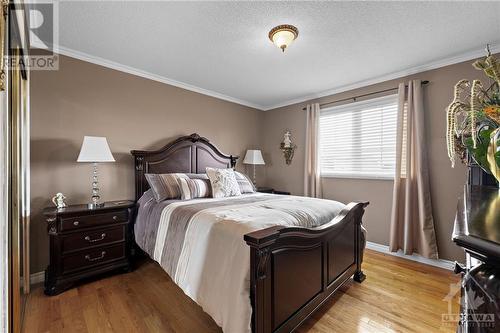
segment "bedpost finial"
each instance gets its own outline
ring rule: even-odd
[[[230,160],[231,168],[234,168],[235,167],[237,162],[238,156],[236,156],[230,155]]]
[[[192,142],[194,142],[198,141],[202,138],[201,137],[200,135],[196,133],[193,133],[189,136]]]

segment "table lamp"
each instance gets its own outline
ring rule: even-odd
[[[253,182],[256,187],[256,165],[265,165],[265,163],[262,154],[260,150],[247,150],[243,163],[246,164],[253,165]]]
[[[108,162],[116,162],[111,152],[105,137],[84,136],[84,138],[78,158],[76,162],[82,162],[93,163],[92,197],[90,203],[88,203],[88,209],[95,209],[104,206],[104,203],[100,202],[98,182],[98,174],[97,163]]]

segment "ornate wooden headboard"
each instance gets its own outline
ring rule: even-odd
[[[153,151],[146,151],[134,150],[130,153],[134,156],[135,162],[135,196],[137,201],[142,196],[145,191],[149,189],[149,185],[145,177],[145,173],[205,173],[206,167],[224,168],[235,167],[238,156],[227,155],[223,153],[207,139],[195,133],[188,136],[183,136],[167,144],[161,149]]]

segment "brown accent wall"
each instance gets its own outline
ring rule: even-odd
[[[294,194],[303,194],[303,186],[305,133],[305,112],[301,109],[307,104],[313,102],[321,103],[386,89],[397,86],[399,82],[414,79],[431,80],[425,88],[425,124],[429,163],[433,208],[440,258],[463,261],[463,253],[451,240],[455,211],[458,197],[461,193],[466,177],[466,168],[459,163],[453,170],[447,157],[445,133],[446,126],[445,109],[452,99],[453,86],[460,79],[486,78],[481,73],[473,68],[470,61],[425,72],[399,79],[393,80],[306,102],[275,109],[265,112],[263,127],[265,156],[267,164],[266,168],[267,184],[278,189],[290,191]],[[393,182],[385,180],[371,180],[328,178],[323,178],[322,183],[325,198],[347,202],[355,200],[366,200],[372,202],[366,211],[365,223],[368,233],[368,240],[381,244],[388,245]],[[286,129],[291,130],[293,139],[298,147],[291,165],[287,167],[279,149],[279,144]]]
[[[106,136],[117,163],[100,164],[100,181],[103,200],[134,199],[133,161],[129,153],[130,149],[156,149],[178,136],[195,132],[207,137],[224,152],[241,156],[242,161],[246,149],[261,147],[260,131],[264,113],[254,109],[88,63],[67,57],[60,56],[60,71],[32,71],[31,100],[31,196],[32,200],[31,263],[32,272],[42,271],[48,263],[48,238],[44,219],[41,215],[41,208],[51,205],[50,198],[57,192],[63,192],[68,198],[69,203],[84,203],[89,200],[91,183],[91,165],[76,163],[83,135]],[[243,168],[240,160],[237,168]]]

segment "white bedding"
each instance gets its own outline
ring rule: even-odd
[[[251,332],[250,279],[249,275],[250,249],[243,239],[244,234],[260,229],[277,225],[315,227],[331,221],[345,205],[335,201],[293,196],[281,196],[256,193],[237,197],[215,199],[211,198],[172,202],[163,208],[154,239],[147,245],[146,236],[136,239],[137,243],[159,263],[183,291],[206,311],[225,332]],[[183,216],[189,222],[180,222]]]

